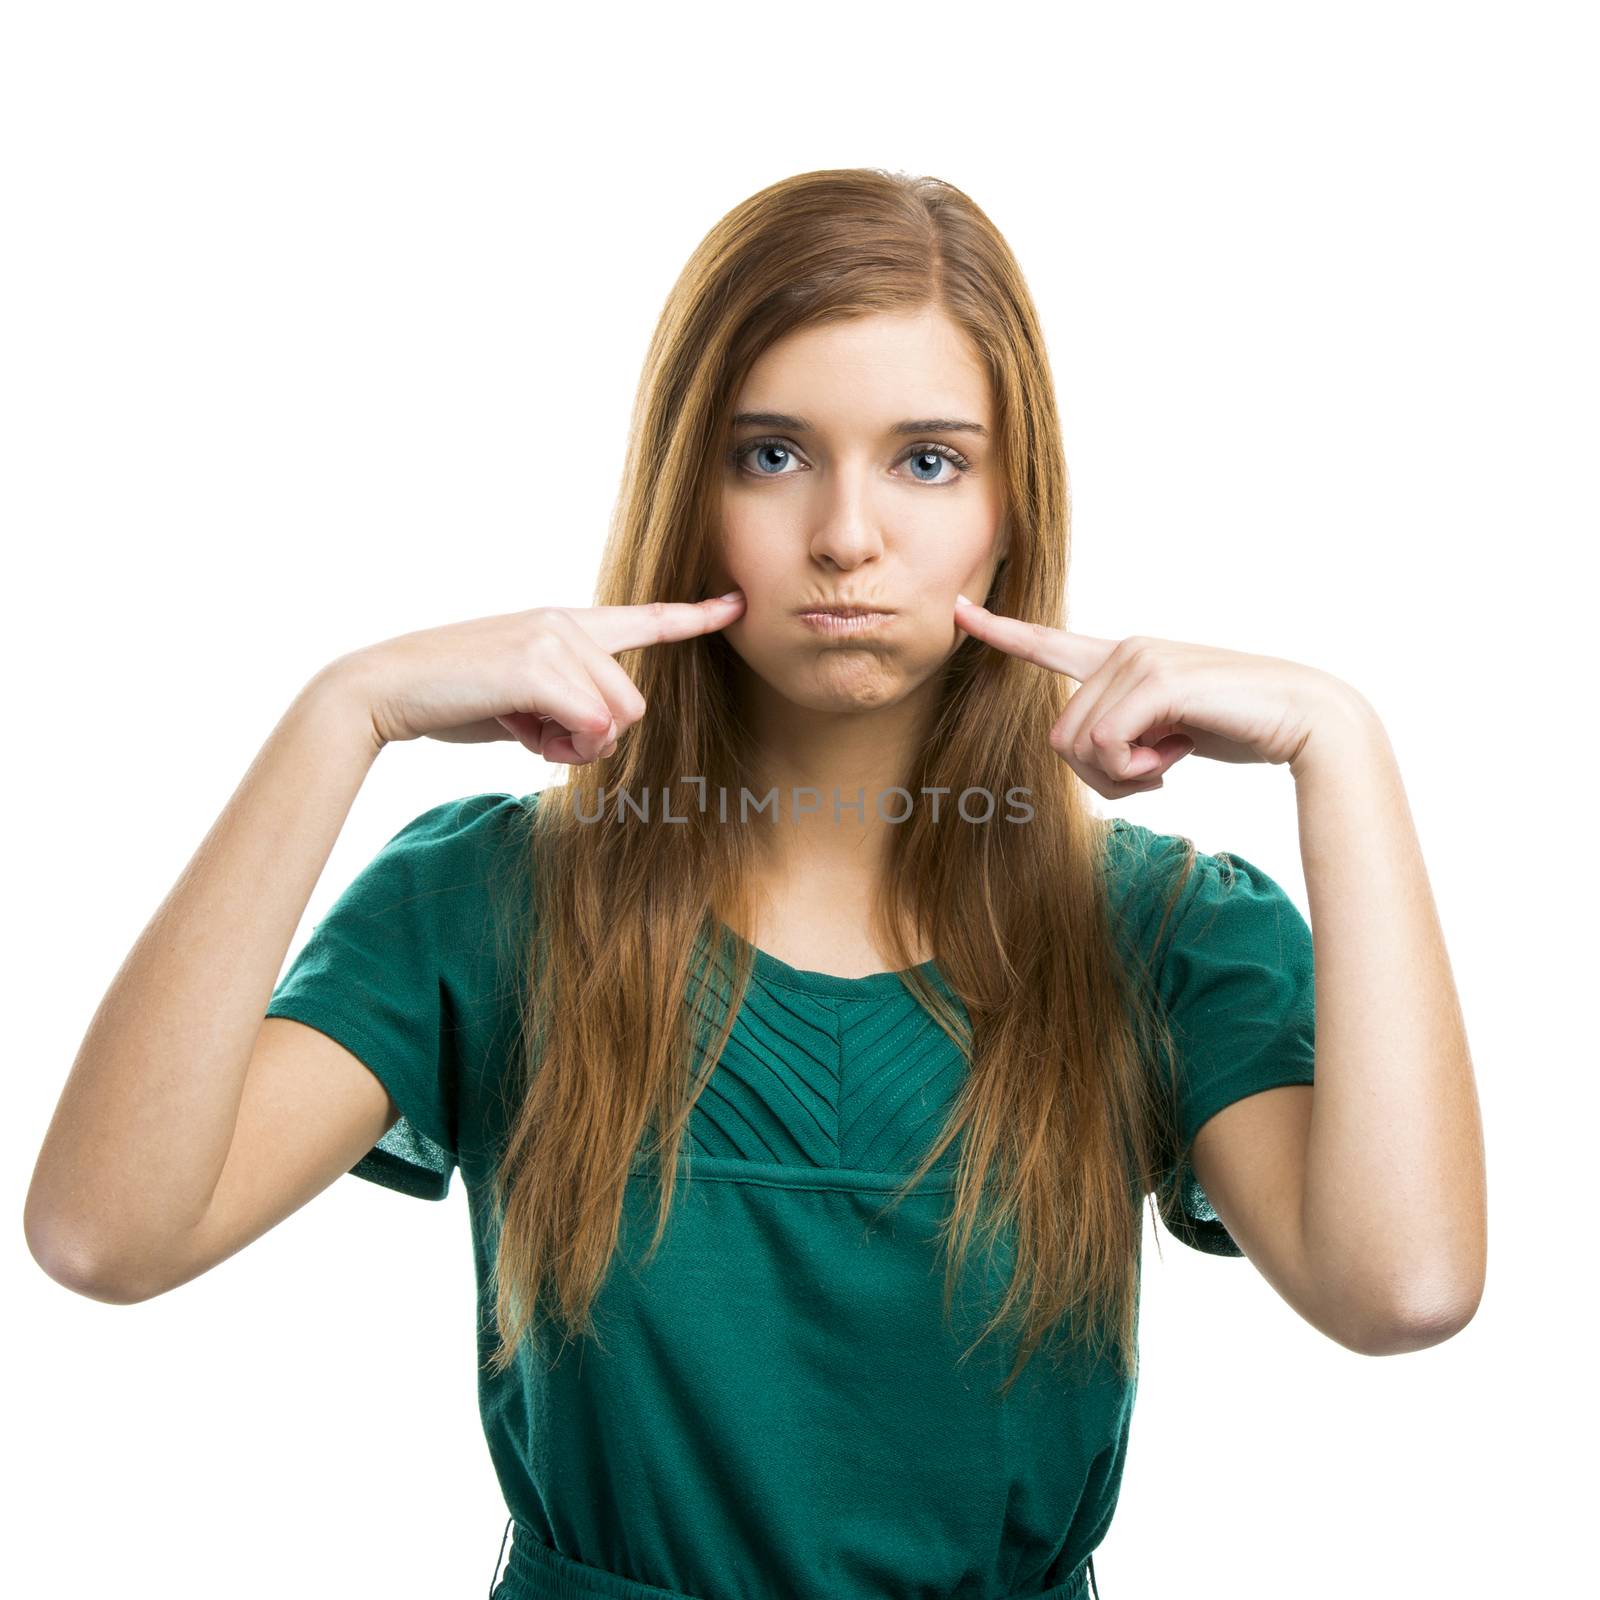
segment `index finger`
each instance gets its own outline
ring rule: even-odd
[[[1094,673],[1116,649],[1118,642],[996,614],[979,604],[958,596],[954,620],[966,631],[1001,650],[1082,682]]]
[[[589,607],[573,610],[587,634],[608,653],[689,638],[725,627],[740,615],[745,601],[741,591],[697,602],[657,601],[633,605]]]

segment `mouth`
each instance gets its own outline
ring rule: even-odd
[[[801,622],[814,630],[830,634],[850,634],[874,630],[890,622],[895,614],[891,611],[866,606],[841,605],[804,608],[795,614]]]

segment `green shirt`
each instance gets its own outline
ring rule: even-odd
[[[950,1203],[959,1140],[896,1211],[874,1218],[940,1130],[963,1078],[960,1054],[891,972],[851,979],[792,967],[761,950],[729,1044],[694,1109],[670,1225],[654,1261],[640,1270],[658,1199],[653,1172],[637,1157],[627,1185],[620,1250],[593,1309],[607,1352],[580,1340],[547,1365],[554,1335],[496,1379],[484,1371],[495,1342],[489,1272],[498,1232],[487,1189],[508,1116],[500,1097],[524,952],[496,938],[491,887],[505,880],[521,844],[513,828],[536,797],[489,792],[428,809],[386,843],[316,926],[276,988],[266,1014],[293,1017],[342,1042],[384,1082],[403,1116],[352,1172],[417,1197],[443,1199],[458,1166],[467,1190],[477,1274],[480,1412],[514,1529],[502,1600],[748,1600],[776,1594],[846,1600],[919,1595],[1077,1600],[1117,1502],[1136,1387],[1105,1361],[1091,1369],[1037,1350],[1007,1399],[993,1397],[1015,1354],[1015,1336],[992,1335],[957,1369],[1010,1275],[1010,1261],[974,1250],[948,1326],[936,1226]],[[1240,1255],[1194,1179],[1186,1151],[1201,1123],[1232,1101],[1275,1085],[1313,1082],[1314,990],[1310,927],[1276,882],[1242,857],[1201,854],[1169,926],[1156,972],[1180,1049],[1183,1241],[1210,1254]],[[1131,935],[1148,951],[1170,884],[1147,869],[1182,841],[1115,817],[1112,860]]]

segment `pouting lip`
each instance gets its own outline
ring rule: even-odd
[[[796,608],[795,615],[833,615],[843,617],[866,615],[892,615],[891,608],[869,605],[831,604],[803,605]]]

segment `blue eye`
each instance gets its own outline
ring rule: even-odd
[[[957,475],[940,479],[933,477],[917,477],[916,481],[939,487],[952,486],[971,469],[968,459],[952,447],[935,443],[924,443],[909,447],[900,457],[900,461],[910,460],[924,466],[931,464],[935,474],[940,470],[940,457],[960,470]],[[776,436],[752,440],[735,446],[729,452],[730,463],[738,470],[749,476],[775,477],[795,474],[780,470],[771,472],[752,470],[743,465],[745,458],[758,451],[774,452],[792,460],[799,460],[798,455],[790,441]]]

